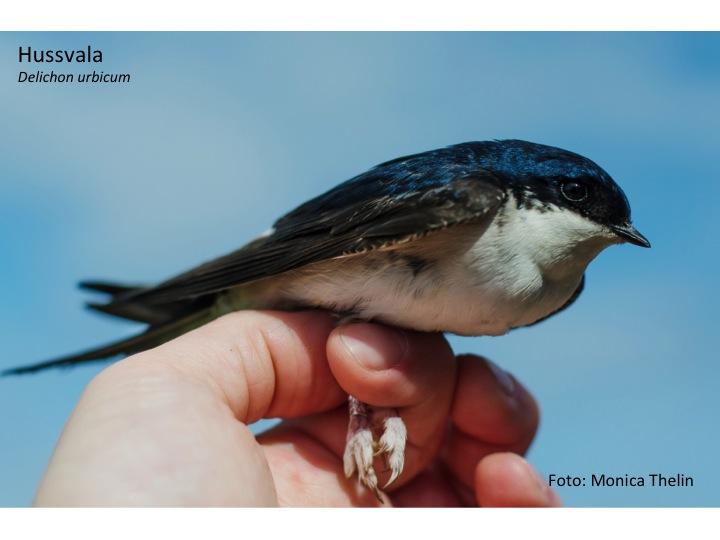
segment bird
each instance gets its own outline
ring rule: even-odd
[[[355,321],[374,321],[412,330],[472,336],[496,336],[546,320],[571,306],[584,289],[586,267],[605,248],[622,242],[650,248],[650,242],[633,226],[628,198],[610,175],[593,161],[569,150],[517,139],[466,142],[397,158],[377,165],[301,205],[275,221],[273,228],[236,250],[155,285],[141,286],[92,281],[80,283],[84,288],[110,296],[106,302],[88,304],[94,311],[148,324],[141,334],[80,353],[3,371],[3,375],[20,374],[137,353],[156,346],[227,313],[244,309],[326,310],[334,314],[339,324]],[[403,470],[407,430],[396,409],[377,409],[348,395],[349,418],[343,467],[348,479],[357,473],[359,481],[383,500],[383,491]],[[381,455],[391,473],[388,482],[380,488],[373,461]]]

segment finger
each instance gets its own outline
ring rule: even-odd
[[[458,357],[458,369],[457,384],[451,412],[452,427],[449,432],[443,454],[443,459],[448,469],[460,482],[469,487],[473,486],[475,469],[480,460],[491,453],[509,451],[521,454],[525,452],[532,441],[538,427],[539,413],[535,400],[515,378],[490,361],[474,355],[463,355]]]
[[[498,453],[485,457],[478,465],[475,472],[475,488],[478,505],[489,507],[552,507],[561,505],[561,501],[557,495],[522,457],[511,453]]]
[[[133,369],[169,368],[204,387],[229,406],[237,419],[247,424],[265,417],[291,417],[309,414],[335,407],[346,399],[328,367],[325,344],[334,326],[332,318],[323,312],[306,312],[240,311],[225,316],[152,350],[140,354],[125,361]]]
[[[444,471],[437,467],[430,467],[422,472],[404,486],[393,492],[392,497],[392,505],[398,507],[452,507],[473,506],[477,505],[472,491],[468,502],[462,497],[448,480]]]
[[[340,386],[348,393],[373,406],[397,408],[408,430],[408,441],[404,473],[396,485],[401,485],[429,463],[435,455],[445,433],[455,380],[455,361],[450,347],[441,335],[406,331],[380,325],[363,323],[344,326],[333,331],[328,340],[327,348],[330,367]],[[311,433],[341,457],[344,448],[348,417],[345,408],[301,421],[301,427]]]
[[[344,401],[345,395],[335,381],[326,362],[325,344],[334,325],[330,316],[320,313],[245,312],[228,315],[159,347],[131,357],[106,369],[90,383],[63,433],[35,501],[42,505],[162,505],[169,506],[198,505],[265,506],[277,503],[277,494],[266,458],[246,424],[264,416],[294,416],[332,408]]]

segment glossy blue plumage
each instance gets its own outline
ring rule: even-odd
[[[409,193],[445,186],[459,177],[482,176],[484,181],[491,179],[500,187],[512,190],[520,202],[528,195],[544,203],[567,206],[569,202],[561,197],[553,182],[576,180],[586,183],[595,191],[592,204],[576,209],[599,222],[607,224],[630,220],[629,204],[624,194],[608,173],[592,161],[576,153],[550,146],[519,140],[469,142],[398,158],[383,163],[339,185],[296,209],[290,215],[325,211],[350,206],[360,201],[386,196],[399,197]]]

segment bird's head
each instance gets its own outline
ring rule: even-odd
[[[518,140],[497,141],[480,155],[480,163],[510,187],[518,208],[533,209],[540,213],[560,212],[574,216],[577,223],[588,222],[607,235],[609,242],[627,242],[643,247],[650,247],[650,243],[632,224],[629,202],[622,190],[606,171],[590,160],[572,152],[549,146]],[[568,227],[579,227],[568,221]]]

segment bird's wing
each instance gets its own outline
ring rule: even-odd
[[[161,304],[180,301],[219,292],[227,288],[301,267],[314,262],[375,249],[410,240],[443,228],[482,219],[493,214],[505,199],[505,193],[489,174],[482,173],[471,176],[461,176],[443,184],[425,188],[418,187],[401,195],[382,193],[382,189],[360,189],[357,182],[348,182],[298,208],[277,221],[273,233],[258,239],[232,253],[204,264],[158,285],[118,297],[113,303],[138,302],[145,304]]]

